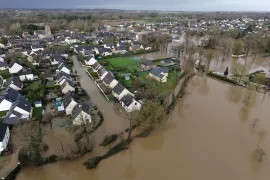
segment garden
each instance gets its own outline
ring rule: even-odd
[[[119,57],[107,59],[106,59],[102,61],[108,62],[108,70],[113,70],[111,71],[116,70],[121,71],[121,67],[123,71],[128,70],[132,71],[135,70],[139,70],[138,64],[139,60],[132,56],[127,56],[125,57]]]

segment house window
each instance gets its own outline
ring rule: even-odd
[[[137,103],[134,104],[137,105]]]

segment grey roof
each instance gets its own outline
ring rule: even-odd
[[[73,100],[72,93],[69,91],[70,92],[66,93],[62,100],[63,100],[64,107],[66,108],[72,101]]]
[[[57,74],[56,79],[58,81],[62,80],[62,78],[69,79],[71,79],[70,75],[62,71],[61,71]]]
[[[156,65],[150,60],[144,60],[141,64],[145,65],[146,66],[151,66]]]
[[[61,86],[61,89],[65,88],[67,85],[74,87],[74,86],[73,82],[67,79],[66,80]]]
[[[125,104],[126,107],[127,105],[127,107],[131,105],[133,101],[133,97],[129,94],[128,94],[124,96],[119,100]]]
[[[11,115],[12,114],[19,118],[21,118],[22,114],[14,110],[12,110],[9,114]]]
[[[154,68],[152,69],[151,69],[150,73],[160,78],[163,78],[165,76],[161,73],[168,73],[168,68]]]
[[[109,71],[105,77],[104,77],[103,81],[104,83],[109,85],[115,78],[114,77]]]
[[[9,124],[16,124],[21,122],[21,119],[18,117],[5,117],[4,119],[4,123]]]
[[[89,107],[86,105],[80,104],[78,104],[73,108],[72,113],[73,114],[71,114],[73,118],[76,118],[82,111],[90,115],[91,114],[91,110],[90,107]]]
[[[0,142],[2,142],[4,137],[5,137],[6,129],[7,131],[8,125],[7,124],[1,123],[0,126]]]
[[[0,67],[8,67],[7,63],[5,62],[0,61]]]
[[[171,59],[165,59],[161,61],[164,63],[169,64],[173,62]]]
[[[19,95],[19,92],[11,88],[9,88],[7,89],[1,93],[2,98],[0,99],[5,99],[11,102],[15,102],[17,99]]]
[[[13,84],[19,88],[22,88],[23,87],[23,83],[18,76],[14,76],[10,83],[11,84]]]
[[[93,68],[96,69],[101,65],[97,62],[96,61],[93,65]]]
[[[84,60],[89,61],[92,60],[90,59],[94,57],[90,55],[91,56],[86,56],[88,57]]]
[[[21,69],[18,73],[20,75],[26,75],[33,74],[32,70],[29,68],[25,68]]]
[[[118,84],[113,88],[113,92],[114,92],[119,95],[121,94],[121,91],[122,93],[125,88],[119,81]]]
[[[97,72],[99,76],[102,76],[107,70],[103,67],[102,67],[97,71],[99,72]]]
[[[30,113],[32,108],[31,105],[31,103],[27,101],[21,96],[19,97],[19,101],[17,105],[18,107]]]

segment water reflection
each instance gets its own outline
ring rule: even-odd
[[[236,103],[240,102],[240,101],[242,97],[242,88],[237,86],[229,86],[228,89],[227,96],[228,100],[234,103]]]
[[[208,83],[207,84],[207,79],[209,79],[205,76],[207,75],[203,75],[201,79],[201,84],[199,88],[200,89],[198,89],[200,94],[205,96],[208,95],[209,91],[210,91],[210,87]]]
[[[130,156],[129,164],[127,166],[126,170],[124,171],[124,175],[125,177],[130,179],[134,179],[134,178],[136,175],[136,170],[133,168],[132,157],[133,159],[132,154],[132,150],[131,148],[127,151],[129,151],[129,158]]]
[[[150,141],[145,139],[141,139],[137,142],[146,150],[151,151],[155,151],[159,150],[163,147],[164,143],[164,132],[162,128],[160,129],[155,131],[151,133],[150,140]]]

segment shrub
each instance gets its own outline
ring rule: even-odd
[[[44,163],[49,163],[58,162],[56,161],[60,158],[56,155],[52,155],[50,156],[46,158],[45,157]]]
[[[105,146],[115,141],[118,137],[118,135],[116,134],[111,134],[113,135],[106,136],[103,141],[100,145],[101,146]]]
[[[103,157],[103,159],[105,159],[114,155],[121,151],[126,150],[124,149],[128,149],[127,146],[127,145],[131,143],[132,140],[131,139],[127,139],[125,140],[124,140],[117,144],[108,151]]]
[[[100,161],[103,159],[102,156],[95,156],[97,157],[90,158],[85,162],[84,163],[85,166],[89,169],[96,168]]]

